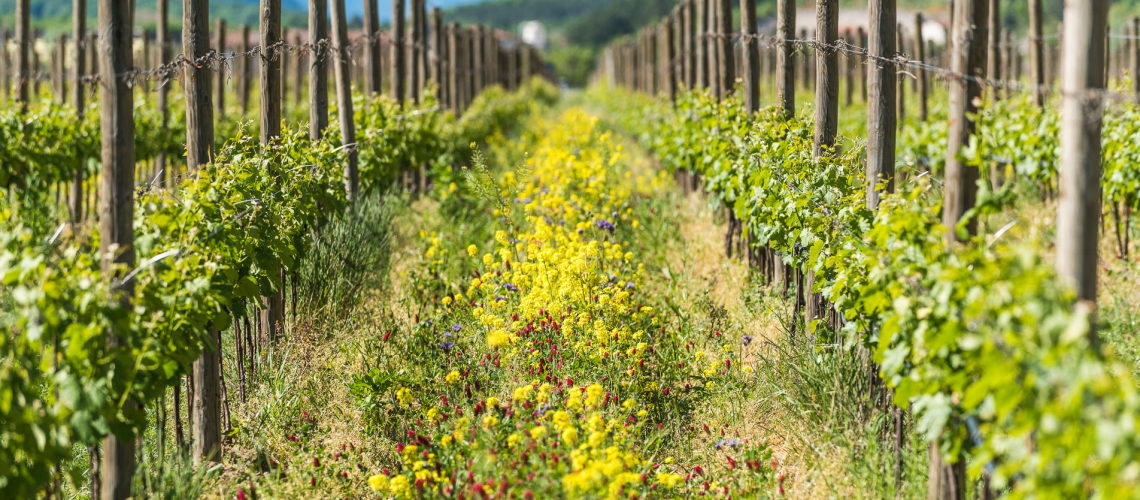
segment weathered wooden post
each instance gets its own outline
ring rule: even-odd
[[[411,21],[409,37],[410,38],[409,51],[409,60],[408,75],[410,82],[409,88],[410,100],[415,103],[419,103],[420,91],[422,83],[419,66],[422,48],[422,28],[420,18],[421,9],[419,7],[419,0],[411,0]]]
[[[813,155],[817,157],[822,156],[834,147],[838,124],[838,89],[839,85],[838,62],[838,51],[822,49],[816,51],[817,63],[817,79],[814,134],[813,139]],[[838,0],[818,0],[816,4],[817,32],[821,42],[827,46],[834,46],[838,38]]]
[[[960,241],[954,229],[963,214],[974,205],[978,169],[961,162],[957,156],[958,150],[966,145],[975,130],[975,122],[970,117],[978,111],[976,103],[981,94],[981,83],[975,80],[951,79],[950,84],[949,120],[943,212],[943,221],[947,229],[947,240]],[[951,70],[957,73],[985,78],[986,57],[987,25],[981,20],[985,19],[989,0],[960,0],[956,2],[954,43],[951,48]],[[974,234],[976,223],[971,221],[967,228],[970,235]]]
[[[64,71],[64,67],[66,40],[65,35],[60,34],[57,38],[51,54],[51,73],[53,101],[59,104],[63,104],[66,100],[66,95]]]
[[[135,259],[133,218],[135,161],[133,112],[133,93],[127,81],[117,75],[133,69],[132,34],[129,19],[129,0],[99,0],[98,16],[100,37],[101,118],[102,202],[100,206],[100,251],[103,274],[119,273],[114,266],[134,267]],[[101,495],[102,500],[124,500],[130,496],[134,469],[134,440],[112,434],[103,439]],[[113,297],[125,308],[130,308],[134,287],[132,280],[119,284],[120,276],[116,276]],[[107,331],[107,349],[118,349],[124,344],[113,331]],[[26,16],[17,26],[22,33],[21,42],[27,42]],[[23,7],[17,9],[26,15],[27,0],[17,0]]]
[[[460,82],[458,73],[459,69],[459,28],[458,23],[451,23],[448,27],[447,31],[448,47],[448,68],[447,72],[448,108],[455,112],[456,116],[460,114],[459,101],[459,86]]]
[[[917,79],[917,91],[919,99],[919,112],[921,121],[925,122],[928,117],[928,76],[925,70],[920,68],[915,71],[915,76]],[[918,12],[915,19],[916,24],[915,39],[915,50],[916,58],[921,64],[926,64],[926,44],[924,40],[923,26],[925,19],[922,13]]]
[[[869,62],[865,57],[861,57],[857,62],[857,66],[859,73],[860,91],[863,102],[868,103],[868,79],[869,71],[868,66]],[[862,27],[858,27],[857,31],[858,37],[858,42],[859,46],[864,48],[869,49],[867,32]]]
[[[845,78],[845,96],[844,100],[845,106],[850,107],[853,102],[853,98],[855,82],[855,68],[854,55],[849,52],[843,52],[843,61],[842,72]],[[853,44],[853,33],[849,27],[844,32],[844,41],[849,44]]]
[[[1128,56],[1131,77],[1132,89],[1135,94],[1137,99],[1140,99],[1140,41],[1134,39],[1130,46],[1130,50]],[[1136,36],[1140,36],[1140,17],[1133,17],[1131,20],[1132,28],[1131,32]]]
[[[1032,76],[1031,84],[1035,87],[1035,100],[1039,106],[1044,107],[1046,95],[1045,82],[1045,59],[1042,32],[1042,11],[1041,0],[1029,0],[1029,47]]]
[[[441,8],[436,7],[432,9],[431,21],[432,43],[433,51],[431,55],[432,81],[436,85],[438,100],[442,103],[446,102],[445,97],[447,94],[446,79],[444,76],[446,56],[444,26]]]
[[[216,119],[220,121],[225,119],[225,102],[224,87],[226,78],[225,69],[225,64],[219,66],[217,78],[215,82],[216,86],[214,99],[214,103],[216,107]],[[225,54],[226,21],[219,18],[216,22],[216,31],[215,35],[217,40],[216,47],[219,54]]]
[[[709,88],[710,81],[709,60],[709,41],[708,30],[710,13],[708,7],[710,0],[695,0],[696,10],[696,63],[697,67],[696,71],[697,87],[701,89],[705,89]]]
[[[793,43],[796,11],[795,0],[777,0],[777,69],[776,80],[778,99],[784,110],[785,116],[789,118],[795,116],[795,47]]]
[[[1078,308],[1090,314],[1088,337],[1094,347],[1100,344],[1096,328],[1098,219],[1101,211],[1101,130],[1103,115],[1100,105],[1101,97],[1094,92],[1104,88],[1103,69],[1106,60],[1102,35],[1106,30],[1109,0],[1087,0],[1083,2],[1066,2],[1064,11],[1065,21],[1061,102],[1062,121],[1060,171],[1060,200],[1058,204],[1056,266],[1059,277],[1077,292]]]
[[[310,139],[316,141],[322,138],[323,132],[328,125],[328,118],[327,65],[330,58],[334,58],[335,63],[339,64],[340,58],[339,52],[333,52],[330,48],[331,44],[328,40],[328,2],[324,0],[309,0],[308,24],[309,42],[311,49],[309,61],[309,99]]]
[[[811,46],[805,45],[803,47],[800,70],[801,70],[801,83],[804,89],[809,92],[813,89],[812,82],[813,77],[812,66],[813,55]],[[810,36],[806,28],[801,28],[799,36],[800,40],[809,40]]]
[[[11,74],[12,69],[8,47],[8,44],[11,39],[10,32],[6,29],[0,29],[0,47],[4,48],[0,52],[0,98],[7,100],[10,96]]]
[[[366,38],[364,42],[364,56],[366,63],[364,68],[358,68],[357,72],[362,69],[366,77],[365,94],[371,98],[382,92],[382,72],[379,9],[377,0],[363,0],[363,33]],[[348,57],[344,46],[339,45],[339,41],[333,41],[338,48],[338,52],[333,52],[333,72],[340,71],[341,59]],[[336,15],[334,6],[333,22],[336,22]],[[337,81],[338,93],[341,84]],[[334,27],[334,37],[338,36]],[[395,26],[395,18],[392,25]]]
[[[391,26],[392,40],[390,61],[391,65],[391,90],[393,98],[398,102],[402,104],[406,97],[406,75],[405,10],[404,0],[392,0],[392,15]]]
[[[85,113],[85,90],[80,82],[81,78],[86,75],[84,46],[86,39],[86,0],[73,0],[73,36],[75,40],[75,51],[72,63],[74,69],[75,81],[72,87],[72,103],[75,108],[78,121],[82,121]],[[83,220],[84,214],[83,208],[84,194],[83,187],[85,158],[76,158],[77,163],[73,178],[70,184],[69,203],[71,222],[77,223]],[[0,40],[0,51],[5,54],[4,59],[7,60],[7,38],[3,36]],[[158,0],[160,14],[164,11],[165,0]],[[160,103],[161,110],[164,103]]]
[[[193,393],[189,398],[191,425],[193,433],[192,452],[193,462],[197,464],[220,457],[220,409],[218,405],[219,351],[206,347],[193,365],[191,379],[195,381]],[[187,170],[196,171],[212,160],[214,123],[211,90],[212,69],[206,66],[185,65],[183,78],[186,107],[187,151]],[[209,7],[208,0],[183,0],[183,53],[192,61],[210,54],[209,20],[208,15]]]
[[[905,108],[906,74],[902,71],[896,71],[896,126],[901,130],[905,123],[906,115]],[[898,23],[896,26],[896,42],[897,50],[902,53],[907,53],[905,34],[904,36],[902,24]]]
[[[301,106],[301,98],[303,83],[305,79],[306,70],[306,66],[303,62],[306,55],[299,55],[294,62],[294,69],[293,104],[295,108]],[[299,32],[294,32],[294,40],[293,45],[298,47],[302,45],[301,37]]]
[[[281,0],[261,0],[260,9],[259,35],[261,45],[259,90],[260,94],[260,142],[263,148],[267,148],[279,139],[281,123],[281,64],[282,54],[275,49],[271,49],[281,38]],[[274,343],[284,318],[284,300],[283,291],[279,290],[272,295],[263,297],[268,307],[260,313],[260,319],[264,334]],[[280,272],[279,268],[268,272]]]
[[[735,85],[736,73],[732,36],[733,32],[732,23],[732,0],[716,0],[718,4],[717,27],[719,50],[718,76],[720,80],[719,86],[721,89],[720,96],[725,99],[732,93]]]
[[[879,58],[891,58],[896,52],[896,0],[871,0],[869,5],[870,25],[868,53],[870,57],[867,75],[868,97],[868,135],[866,173],[866,193],[867,209],[876,210],[882,197],[877,185],[885,182],[884,191],[889,193],[894,191],[896,131],[896,67]]]
[[[1001,24],[1000,0],[989,0],[987,21],[988,25],[987,66],[987,78],[999,81],[1007,75],[1002,72],[1002,61],[1001,38],[1002,33]],[[996,99],[1000,98],[1002,93],[999,89],[995,89],[992,96]]]
[[[484,25],[474,25],[470,33],[471,37],[471,53],[473,85],[473,89],[472,98],[481,93],[484,87],[485,74],[484,67],[484,49],[483,47],[485,38],[483,34],[484,29]]]
[[[838,55],[836,51],[822,48],[815,51],[817,59],[815,123],[813,138],[813,157],[818,158],[830,154],[834,147],[838,124]],[[816,32],[825,46],[833,46],[838,38],[838,21],[839,13],[838,0],[819,0],[816,4]],[[807,267],[804,271],[805,324],[809,325],[824,315],[824,305],[821,295],[814,292],[815,276],[813,269]]]
[[[664,64],[665,74],[665,84],[671,101],[675,103],[678,93],[678,82],[677,73],[679,60],[676,56],[675,39],[675,25],[674,20],[679,17],[675,14],[672,18],[666,18],[663,23],[663,39],[665,54],[665,60]],[[675,13],[680,9],[674,9]]]
[[[344,0],[334,0],[332,20],[333,40],[332,58],[335,73],[339,119],[342,138],[342,144],[348,146],[349,159],[345,167],[345,179],[346,197],[350,202],[358,200],[359,195],[359,180],[356,147],[355,129],[353,119],[353,107],[351,91],[351,79],[347,49],[351,46],[348,38],[347,23]]]
[[[21,112],[26,112],[30,96],[30,84],[34,77],[30,72],[29,50],[31,50],[32,36],[30,25],[30,11],[29,0],[16,0],[16,77],[15,95]]]

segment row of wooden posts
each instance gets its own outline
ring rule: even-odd
[[[434,84],[440,103],[459,112],[486,85],[497,84],[509,90],[534,75],[548,75],[537,50],[500,31],[481,25],[463,27],[456,23],[444,26],[440,9],[434,8],[431,14],[431,28],[414,29],[427,15],[414,16],[407,43],[397,43],[391,32],[381,33],[368,25],[354,43],[354,50],[344,56],[352,60],[349,67],[354,87],[372,93],[401,94],[405,98],[417,103],[425,84]],[[96,74],[97,34],[89,31],[79,44],[63,33],[47,44],[38,43],[38,33],[29,33],[30,40],[24,44],[6,28],[0,35],[0,96],[22,102],[41,93],[41,83],[48,82],[51,97],[59,103],[67,102],[68,84],[93,91],[94,83],[77,83],[82,77]],[[215,108],[219,118],[226,113],[225,91],[236,93],[243,116],[249,113],[252,77],[260,63],[257,57],[236,57],[219,70],[223,76],[215,80]],[[313,53],[294,50],[295,54],[281,58],[282,105],[302,106],[302,93]],[[134,60],[140,69],[168,63],[171,59],[171,36],[161,28],[155,32],[145,29],[139,31],[132,43]],[[242,24],[237,44],[230,43],[226,21],[217,19],[212,37],[214,49],[222,54],[249,54],[252,48],[249,26]],[[284,34],[282,39],[296,47],[315,42],[303,29]],[[141,79],[139,86],[144,93],[157,89],[159,83]],[[41,63],[43,51],[49,53],[50,67],[45,71]],[[318,62],[332,72],[334,68],[321,58]],[[29,47],[26,55],[18,54],[24,46]],[[27,67],[14,61],[27,60]],[[458,47],[453,58],[450,47]],[[373,65],[373,53],[380,58]],[[398,83],[394,75],[403,74]]]
[[[209,60],[214,64],[179,64],[175,71],[155,73],[181,82],[186,108],[186,170],[192,173],[213,158],[214,124],[226,111],[224,100],[228,72],[236,68],[236,88],[243,115],[248,112],[253,72],[258,73],[260,142],[269,147],[280,135],[287,80],[293,79],[293,102],[297,104],[307,75],[310,137],[320,141],[328,125],[329,71],[333,72],[342,143],[356,144],[352,97],[353,76],[359,89],[367,96],[383,93],[383,80],[389,82],[389,94],[402,102],[420,100],[422,88],[434,88],[443,107],[461,114],[484,88],[497,84],[513,90],[533,76],[549,76],[537,50],[502,32],[483,26],[444,25],[441,10],[433,9],[429,19],[425,0],[411,0],[410,27],[405,21],[405,0],[392,0],[393,23],[390,33],[380,33],[377,0],[364,0],[364,32],[355,42],[349,39],[344,0],[310,0],[308,42],[302,48],[299,33],[294,33],[292,47],[276,45],[287,40],[282,34],[280,1],[261,0],[258,39],[265,42],[260,52],[251,52],[248,28],[242,26],[241,47],[226,47],[225,22],[219,21],[211,37],[208,0],[183,0],[182,52],[188,61]],[[100,253],[106,273],[117,263],[130,270],[135,264],[133,222],[137,167],[134,145],[133,107],[139,85],[144,91],[155,90],[164,128],[170,119],[167,106],[171,84],[128,76],[138,68],[159,67],[171,61],[174,48],[168,24],[168,0],[158,0],[158,24],[153,47],[148,33],[136,41],[131,0],[99,0],[97,37],[86,28],[86,1],[75,0],[73,39],[84,42],[69,50],[65,39],[57,40],[54,92],[59,99],[66,94],[81,118],[88,95],[99,94],[101,119],[102,166],[99,194]],[[221,385],[221,353],[205,348],[187,379],[192,456],[195,463],[220,460],[225,390]],[[128,498],[135,466],[135,442],[112,435],[90,448],[93,498],[116,500]],[[30,58],[34,56],[29,0],[16,0],[15,64],[9,64],[7,34],[0,64],[5,95],[14,86],[13,102],[25,111],[40,78]],[[261,300],[267,306],[254,319],[260,338],[275,339],[285,319],[285,293],[280,291]],[[78,172],[69,189],[69,210],[77,223],[91,201],[85,194],[83,172]],[[353,201],[360,195],[356,151],[350,147],[344,175],[348,200]],[[117,299],[129,303],[133,285],[129,281],[116,287]],[[235,57],[209,57],[213,50],[227,54],[241,50]],[[122,341],[108,332],[107,344],[114,346]],[[220,345],[220,332],[211,327],[214,345]],[[161,172],[167,159],[159,157],[154,168]],[[295,59],[294,72],[287,71],[284,63]],[[180,400],[179,386],[175,386],[175,401]],[[83,77],[96,74],[98,81]]]
[[[1140,42],[1140,20],[1133,19],[1125,37],[1110,35],[1107,17],[1108,0],[1067,1],[1051,78],[1041,28],[1041,0],[1029,0],[1029,86],[1022,87],[1002,78],[1021,79],[1020,51],[1013,50],[1010,33],[1001,31],[1000,0],[951,0],[950,42],[941,55],[918,43],[906,64],[896,64],[896,55],[906,51],[908,41],[896,19],[896,0],[869,0],[867,37],[844,34],[845,41],[864,50],[839,43],[839,0],[817,0],[815,40],[795,39],[795,0],[777,0],[776,33],[767,56],[761,58],[755,0],[739,0],[742,24],[738,32],[731,25],[733,0],[682,0],[669,16],[631,38],[607,48],[594,76],[631,90],[675,98],[682,89],[703,89],[721,100],[734,92],[738,82],[749,114],[759,110],[761,74],[774,78],[776,100],[788,116],[795,114],[795,75],[799,69],[815,91],[813,155],[827,155],[836,146],[841,68],[847,77],[847,102],[858,77],[867,103],[866,206],[876,210],[883,194],[875,185],[884,180],[886,193],[895,191],[896,137],[902,114],[903,81],[915,72],[923,119],[927,116],[928,76],[921,65],[940,61],[948,93],[948,128],[942,214],[948,246],[966,244],[953,229],[975,201],[979,168],[963,163],[957,154],[975,132],[975,118],[984,91],[1001,98],[1002,93],[1027,87],[1041,107],[1050,95],[1058,95],[1062,114],[1062,143],[1056,248],[1058,276],[1074,287],[1081,302],[1096,303],[1097,222],[1100,216],[1100,133],[1110,60],[1114,61],[1118,76],[1133,75],[1131,97],[1140,96]],[[928,496],[932,500],[963,499],[967,490],[964,459],[946,460],[931,443]],[[769,279],[786,284],[794,271],[797,291],[813,289],[815,273],[766,264],[763,268]],[[837,320],[832,307],[817,294],[796,298],[808,322],[818,319]],[[891,406],[896,446],[901,448],[905,410]],[[731,212],[725,250],[731,255],[734,231],[738,238],[742,224]],[[815,48],[798,69],[795,64],[798,47]],[[689,188],[697,185],[695,174],[683,173],[678,178]],[[917,15],[914,40],[922,40],[923,15]],[[1110,59],[1111,38],[1123,38]],[[770,249],[760,249],[764,262],[773,262]],[[896,485],[901,478],[901,460],[895,466]],[[1090,324],[1090,336],[1096,345],[1096,325]],[[994,497],[983,479],[985,498]],[[969,223],[969,234],[976,234],[976,223]],[[1052,86],[1049,78],[1060,80],[1059,88]],[[846,63],[840,66],[840,54],[846,55]]]
[[[713,7],[705,7],[705,0],[691,0],[679,4],[661,24],[644,28],[634,35],[609,47],[598,61],[595,75],[612,78],[610,83],[650,94],[663,93],[675,97],[677,92],[705,87],[720,95],[717,60],[718,53],[715,0],[709,0]],[[1000,29],[1000,4],[995,1],[992,5],[987,51],[987,78],[1022,82],[1024,73],[1031,75],[1031,81],[1047,88],[1056,86],[1060,76],[1060,34],[1064,24],[1058,24],[1056,36],[1041,36],[1039,23],[1022,43],[1015,43],[1012,31]],[[1132,17],[1119,35],[1106,32],[1105,41],[1109,56],[1105,66],[1105,81],[1114,78],[1122,82],[1127,76],[1140,74],[1140,17]],[[923,12],[916,12],[912,30],[898,22],[895,37],[896,50],[913,61],[948,69],[951,55],[944,44],[936,44],[922,33],[929,20]],[[838,69],[845,84],[845,105],[852,105],[854,95],[867,100],[867,58],[855,52],[841,51]],[[817,66],[816,51],[810,44],[794,44],[787,58],[795,68],[787,72],[790,88],[815,89]],[[907,87],[919,97],[921,119],[927,119],[931,75],[927,70],[898,71],[896,97],[900,127],[905,115],[904,98]],[[776,80],[779,45],[774,40],[760,44],[758,93],[761,80]],[[841,36],[854,50],[867,48],[867,31],[860,25],[854,30],[847,28]],[[733,67],[743,67],[745,43],[732,43]],[[816,31],[800,28],[798,40],[814,40]],[[1132,89],[1140,95],[1140,78],[1131,78]],[[794,25],[794,12],[788,12],[789,22]],[[741,32],[730,33],[736,41]]]

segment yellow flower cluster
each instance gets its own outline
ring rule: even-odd
[[[661,395],[657,380],[645,367],[653,336],[661,326],[654,309],[639,303],[638,286],[644,279],[644,268],[635,261],[634,244],[621,240],[639,227],[631,208],[638,197],[662,188],[664,176],[637,176],[621,167],[622,147],[597,129],[595,120],[580,111],[570,110],[553,122],[539,124],[521,176],[509,172],[496,182],[522,207],[506,208],[501,199],[494,216],[510,223],[493,234],[493,241],[466,244],[464,263],[476,272],[441,279],[456,298],[442,297],[444,324],[457,323],[455,341],[476,340],[480,366],[511,372],[515,384],[491,389],[500,397],[511,396],[504,404],[489,396],[467,414],[448,420],[446,406],[423,413],[441,431],[436,438],[404,446],[399,474],[369,480],[373,488],[399,498],[411,498],[420,487],[437,493],[468,473],[476,478],[481,464],[501,466],[487,477],[498,478],[505,463],[514,468],[543,474],[569,498],[622,498],[655,482],[667,489],[677,488],[685,477],[663,471],[655,472],[639,451],[648,429],[641,424],[654,409],[644,394]],[[467,375],[452,369],[433,390],[462,398]],[[424,235],[427,245],[425,256],[433,270],[448,254],[441,237]],[[395,394],[401,407],[414,403],[411,394],[401,387]],[[472,491],[491,486],[459,482]],[[464,247],[453,241],[453,254],[463,254]],[[562,361],[575,365],[562,371]]]

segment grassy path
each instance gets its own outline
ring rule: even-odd
[[[430,194],[396,210],[387,285],[372,291],[347,317],[318,318],[293,332],[278,369],[266,374],[235,421],[240,423],[231,445],[232,465],[207,487],[207,497],[226,498],[257,492],[260,497],[435,498],[662,498],[703,496],[761,498],[879,497],[875,478],[861,477],[848,448],[835,443],[831,421],[814,414],[828,388],[819,386],[805,405],[805,388],[790,387],[822,374],[796,373],[781,325],[789,313],[752,278],[744,262],[724,259],[719,211],[698,194],[685,195],[633,144],[608,132],[581,109],[535,117],[518,139],[494,138],[472,169],[441,180]]]

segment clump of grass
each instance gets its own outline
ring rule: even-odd
[[[324,226],[314,230],[312,244],[301,261],[298,272],[298,284],[302,307],[308,318],[343,318],[360,304],[365,291],[379,289],[385,287],[391,247],[391,223],[393,215],[404,202],[397,196],[374,191],[357,202],[341,217],[334,219]]]

